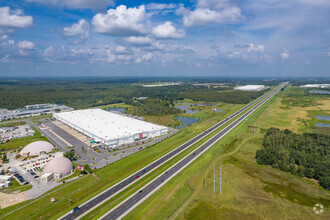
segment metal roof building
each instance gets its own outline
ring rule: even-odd
[[[102,143],[103,144],[109,146],[116,146],[124,144],[132,143],[137,140],[159,136],[168,133],[168,127],[161,126],[147,122],[128,117],[114,113],[99,109],[87,109],[85,110],[80,110],[68,112],[57,113],[53,114],[53,117],[62,122],[91,138]]]
[[[267,88],[263,85],[246,85],[244,86],[239,86],[234,88],[235,90],[250,91],[262,91],[266,89]]]

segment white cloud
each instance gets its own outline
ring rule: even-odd
[[[21,41],[17,43],[18,48],[27,50],[31,50],[34,49],[35,45],[33,42],[24,40],[25,41]]]
[[[197,4],[197,7],[200,8],[214,8],[216,9],[225,7],[229,5],[229,0],[199,0]]]
[[[95,11],[105,10],[108,6],[114,6],[114,0],[27,0],[25,1],[31,2],[35,2],[44,4],[49,5],[49,4],[54,5],[56,5],[66,7],[72,9],[91,9]]]
[[[8,58],[9,56],[10,55],[6,55],[0,59],[0,62],[4,62],[5,63],[9,62]]]
[[[126,37],[125,41],[130,44],[138,46],[142,46],[151,45],[153,41],[148,36],[144,37],[140,37],[132,36],[127,38]]]
[[[145,18],[145,6],[141,5],[140,7],[136,8],[128,8],[124,5],[120,5],[115,9],[109,9],[106,14],[100,14],[102,13],[97,14],[93,17],[92,22],[94,29],[97,32],[117,36],[134,36],[145,35],[147,31],[145,26],[143,22]]]
[[[116,56],[112,54],[110,49],[107,49],[106,54],[107,52],[107,62],[112,63],[116,60]]]
[[[165,10],[174,9],[178,7],[178,5],[173,3],[167,4],[149,3],[151,4],[147,4],[146,7],[147,10]]]
[[[0,26],[5,27],[24,28],[31,27],[33,24],[33,20],[32,16],[25,16],[21,10],[9,10],[11,9],[7,6],[8,7],[0,7]]]
[[[258,52],[263,53],[264,51],[264,46],[262,45],[254,46],[252,43],[249,45],[248,52]]]
[[[156,38],[167,39],[180,39],[185,37],[185,31],[182,29],[177,30],[172,24],[170,21],[168,21],[163,24],[159,25],[154,28],[153,29],[152,33]]]
[[[235,7],[231,7],[225,9],[221,11],[217,11],[209,9],[197,9],[193,11],[190,12],[183,17],[184,25],[188,27],[201,26],[206,25],[212,23],[228,23],[237,22],[242,16],[241,11],[239,8]]]
[[[74,23],[72,26],[63,28],[64,34],[66,36],[72,37],[74,36],[78,36],[82,39],[84,40],[90,37],[90,27],[89,22],[83,19],[80,19],[78,23]]]
[[[136,64],[137,63],[147,62],[147,63],[153,60],[155,57],[152,53],[148,52],[150,53],[144,54],[141,58],[137,58],[136,60]]]
[[[192,11],[188,10],[181,6],[176,13],[183,14],[183,22],[186,27],[202,26],[213,23],[233,23],[238,21],[243,18],[242,12],[241,14],[241,9],[235,6],[231,6],[227,0],[199,0],[196,9]]]
[[[280,56],[284,59],[288,59],[290,56],[289,50],[288,50],[284,48],[281,53]]]

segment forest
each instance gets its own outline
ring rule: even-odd
[[[269,128],[263,140],[263,148],[256,152],[256,159],[258,164],[265,165],[270,165],[274,168],[302,177],[313,178],[319,181],[320,186],[326,189],[330,190],[330,136],[312,133],[296,134],[287,129],[283,131],[276,128]]]
[[[39,79],[30,78],[26,79],[2,79],[0,83],[0,108],[5,108],[10,109],[21,108],[28,104],[45,103],[50,103],[63,104],[77,109],[93,107],[124,102],[129,104],[132,100],[132,97],[137,97],[144,96],[155,99],[164,100],[180,100],[184,98],[195,99],[193,100],[234,103],[247,103],[261,95],[264,92],[246,92],[232,91],[233,87],[239,84],[243,85],[246,84],[261,83],[265,85],[276,85],[280,82],[277,80],[265,80],[251,79],[246,81],[234,79],[221,79],[217,78],[211,79],[198,79],[184,78],[180,79],[162,78],[149,78],[135,79],[125,78],[121,79],[113,78],[48,78]],[[158,87],[142,87],[141,84],[154,82],[171,81],[171,80],[180,81],[183,85]],[[204,86],[193,86],[192,83],[203,82],[223,83],[228,87],[222,88],[208,88]]]
[[[222,102],[236,104],[245,104],[255,99],[263,94],[268,90],[259,92],[251,91],[239,91],[235,90],[227,91],[213,91],[209,89],[204,89],[202,90],[191,90],[184,93],[183,96],[185,98],[191,99],[195,101],[217,102]]]
[[[183,112],[182,110],[174,108],[173,100],[168,101],[164,100],[150,99],[139,101],[131,104],[136,107],[129,109],[129,113],[131,114],[140,116],[145,115],[150,115],[159,116],[171,114],[178,114]]]

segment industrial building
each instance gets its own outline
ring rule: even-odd
[[[262,91],[268,88],[263,85],[246,85],[244,86],[239,86],[234,88],[234,90],[249,91]]]
[[[73,109],[64,105],[48,104],[37,104],[35,105],[28,105],[24,108],[12,110],[4,109],[0,109],[0,121],[27,117],[34,116],[39,116],[37,115],[52,113],[58,111],[62,111],[71,110]]]
[[[89,109],[85,110],[80,110],[68,112],[56,113],[52,116],[67,125],[73,128],[87,136],[91,138],[95,141],[111,147],[132,143],[138,140],[150,138],[163,135],[168,133],[168,128],[163,126],[156,125],[154,124],[118,114],[99,109]]]
[[[54,150],[55,149],[53,145],[48,142],[44,141],[36,141],[34,142],[33,142],[24,147],[20,152],[20,155],[25,156],[36,156],[48,153]]]
[[[47,163],[43,170],[43,174],[40,179],[41,183],[47,183],[53,179],[57,180],[70,174],[74,171],[74,167],[71,161],[68,159],[64,157],[57,157],[59,158],[55,158]]]

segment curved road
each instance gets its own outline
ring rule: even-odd
[[[68,213],[59,218],[65,220],[70,220],[75,219],[82,216],[86,214],[112,197],[126,188],[134,182],[140,177],[161,165],[169,160],[185,149],[189,147],[197,142],[233,118],[267,96],[274,93],[274,92],[279,90],[276,88],[271,91],[252,102],[223,120],[214,125],[203,132],[202,132],[183,144],[156,160],[140,170],[131,175],[123,180],[112,186],[107,189],[81,205],[80,205],[78,210],[74,213]]]

